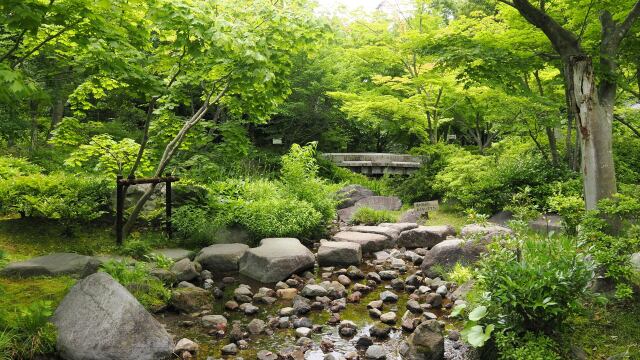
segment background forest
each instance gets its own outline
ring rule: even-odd
[[[637,219],[640,214],[640,23],[640,5],[633,0],[555,0],[539,1],[448,0],[382,1],[376,12],[319,11],[307,0],[219,0],[2,0],[0,8],[0,265],[56,249],[90,254],[119,253],[141,258],[153,248],[169,243],[194,248],[238,236],[250,243],[265,237],[297,237],[306,241],[325,237],[336,216],[334,192],[348,184],[361,184],[382,195],[398,195],[409,208],[413,202],[439,199],[443,206],[434,219],[464,224],[466,216],[480,222],[505,209],[523,224],[546,213],[563,216],[563,238],[576,246],[558,245],[557,251],[572,259],[589,250],[603,278],[611,281],[608,297],[582,299],[584,272],[556,258],[530,262],[575,275],[572,285],[557,290],[558,275],[533,275],[499,266],[513,260],[497,249],[478,269],[487,283],[495,270],[512,271],[516,282],[529,285],[531,294],[550,287],[571,298],[559,308],[547,303],[530,304],[532,309],[549,308],[545,323],[528,326],[509,299],[478,323],[498,325],[497,345],[505,359],[552,358],[526,351],[546,351],[570,359],[573,343],[586,348],[591,359],[617,355],[640,357],[638,341],[627,328],[638,319],[637,278],[628,256],[640,249]],[[582,55],[591,59],[600,98],[608,104],[615,178],[601,187],[611,189],[599,207],[585,205],[584,146],[571,96],[572,78],[567,72],[568,55],[551,40],[555,35],[536,21],[542,13],[561,27]],[[174,240],[167,240],[161,233],[164,213],[162,187],[137,188],[127,200],[126,245],[116,249],[113,239],[115,177],[149,177],[167,174],[181,177],[175,185]],[[324,152],[365,152],[406,153],[421,157],[425,165],[413,175],[370,178],[337,167],[320,155]],[[31,287],[48,299],[65,292],[68,285],[42,280]],[[394,221],[400,213],[360,213],[360,222]],[[25,338],[11,314],[4,316],[4,334]],[[24,283],[2,280],[7,298],[24,292]],[[49,351],[46,339],[29,355],[12,344],[17,359]],[[577,311],[577,298],[599,306],[597,315]],[[624,34],[613,47],[606,36],[608,27]],[[485,284],[503,295],[516,292],[497,283]],[[611,329],[614,339],[607,345],[599,326]],[[559,326],[568,320],[579,333]],[[610,320],[605,324],[589,321],[595,317]],[[16,305],[2,299],[0,308]]]

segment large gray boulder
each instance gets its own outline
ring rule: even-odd
[[[333,241],[321,240],[317,255],[317,259],[320,266],[340,266],[359,265],[362,260],[362,254],[361,245],[353,242],[339,241]]]
[[[353,226],[347,229],[349,231],[378,234],[386,236],[391,240],[395,242],[398,238],[401,232],[397,229],[392,227],[376,226],[370,226],[360,225],[358,226]]]
[[[449,236],[454,236],[456,233],[455,229],[449,225],[440,225],[436,226],[422,226],[401,232],[397,243],[399,247],[404,247],[409,249],[420,248],[431,248],[440,242],[445,240]]]
[[[170,269],[173,274],[175,274],[177,281],[190,281],[198,277],[200,274],[197,264],[193,262],[187,258],[183,258],[183,259],[173,264]]]
[[[444,339],[442,325],[436,320],[428,320],[421,323],[400,347],[399,351],[403,359],[410,360],[440,360],[444,359]]]
[[[52,318],[52,322],[57,328],[57,348],[63,358],[69,360],[103,360],[107,359],[130,360],[149,360],[166,359],[171,356],[173,348],[172,338],[158,321],[122,286],[106,273],[96,273],[77,283],[70,291],[60,304]]]
[[[512,234],[514,232],[512,230],[506,227],[495,224],[489,223],[481,224],[475,223],[477,224],[470,224],[463,227],[460,234],[464,238],[481,239],[485,241],[489,241],[498,236],[503,236]]]
[[[247,244],[234,243],[232,244],[215,244],[202,249],[196,257],[195,261],[201,264],[203,268],[214,273],[225,272],[233,272],[238,271],[239,267],[238,264],[240,259],[249,248]]]
[[[486,245],[481,241],[474,240],[448,239],[437,244],[426,253],[424,257],[421,268],[425,275],[429,277],[436,277],[444,274],[439,274],[437,270],[441,269],[445,270],[452,267],[457,263],[465,265],[473,263],[478,260],[481,254],[486,251]]]
[[[360,244],[363,253],[370,253],[393,247],[395,242],[384,235],[349,231],[341,231],[333,236],[333,241],[342,241]]]
[[[385,210],[396,211],[401,209],[402,205],[402,201],[398,197],[392,196],[371,196],[360,199],[356,202],[354,206],[359,207],[366,207],[371,208],[377,210]]]
[[[34,258],[20,262],[12,263],[0,271],[0,276],[11,277],[57,276],[60,275],[68,275],[83,278],[96,272],[99,267],[101,262],[93,257],[69,253],[55,253],[48,255]]]
[[[337,206],[337,209],[342,209],[350,207],[354,205],[358,201],[366,197],[373,196],[375,195],[374,192],[360,185],[349,185],[341,189],[336,192],[336,196],[340,202]]]
[[[292,238],[269,238],[261,240],[259,247],[249,249],[244,253],[239,262],[239,268],[241,274],[263,283],[274,283],[285,279],[293,274],[313,267],[315,262],[314,255],[309,249],[302,245],[298,239]]]

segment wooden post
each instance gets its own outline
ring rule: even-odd
[[[118,246],[122,245],[123,241],[123,223],[124,201],[124,185],[120,183],[123,178],[122,175],[118,175],[116,183],[117,183],[116,206],[116,241]]]
[[[168,238],[171,239],[172,235],[172,226],[171,222],[172,210],[172,181],[166,181],[166,220],[166,233]],[[164,175],[169,179],[169,174]]]

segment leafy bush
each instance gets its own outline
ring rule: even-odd
[[[593,263],[578,251],[575,240],[565,237],[554,237],[544,240],[529,237],[523,240],[509,239],[491,244],[488,254],[482,258],[479,264],[478,277],[480,286],[487,294],[485,305],[489,308],[490,318],[498,325],[513,329],[517,333],[524,330],[537,332],[548,333],[560,326],[567,317],[581,310],[581,301],[588,295],[587,286],[593,276]]]
[[[101,270],[109,274],[117,281],[128,289],[144,307],[151,311],[154,311],[164,307],[169,300],[171,295],[170,290],[165,287],[162,281],[155,277],[150,275],[147,264],[141,262],[137,262],[132,266],[127,265],[125,262],[115,261],[104,262],[101,266]]]
[[[142,240],[132,239],[125,242],[123,246],[120,250],[121,255],[130,256],[136,259],[140,260],[144,259],[147,254],[151,251],[151,246],[146,242]]]
[[[22,176],[36,174],[42,172],[43,169],[38,166],[31,163],[27,160],[22,158],[18,158],[9,156],[0,156],[0,179],[7,179],[12,178],[18,176]]]
[[[354,224],[373,225],[377,225],[381,223],[389,222],[394,223],[398,221],[399,213],[387,210],[379,210],[373,209],[366,207],[361,207],[356,210],[351,219],[350,223]]]
[[[177,235],[184,239],[188,239],[192,243],[200,245],[209,245],[215,241],[214,235],[221,226],[221,221],[213,215],[211,210],[201,207],[190,205],[186,205],[176,209],[172,216],[172,225],[176,231]]]
[[[461,285],[469,281],[474,278],[474,273],[472,269],[464,266],[457,262],[447,275],[447,279],[459,285]]]
[[[315,157],[316,143],[311,143],[303,147],[297,144],[292,145],[289,152],[282,157],[282,164],[281,175],[282,181],[287,191],[298,199],[306,202],[312,205],[322,216],[323,221],[327,222],[336,217],[335,207],[336,203],[333,194],[337,188],[328,184],[322,179],[318,177],[318,167]]]
[[[56,327],[48,321],[53,312],[53,305],[51,301],[38,301],[25,306],[16,307],[13,312],[0,313],[0,356],[6,356],[7,359],[33,359],[38,355],[49,354],[55,352],[56,334]]]
[[[524,336],[519,337],[512,333],[503,333],[497,332],[495,337],[497,346],[500,354],[498,359],[505,360],[560,360],[561,358],[556,350],[557,345],[552,339],[547,336],[528,332]]]
[[[166,269],[170,269],[174,262],[172,259],[162,254],[151,254],[145,256],[145,260],[156,264],[157,268]]]
[[[288,198],[270,198],[254,201],[248,201],[244,202],[237,208],[235,221],[258,237],[311,237],[319,228],[323,223],[323,217],[309,202]]]
[[[630,262],[630,254],[640,250],[640,226],[636,225],[640,217],[640,201],[629,196],[618,194],[612,198],[601,200],[598,205],[598,210],[587,212],[580,226],[579,238],[583,243],[587,250],[594,258],[603,271],[606,278],[613,281],[616,287],[616,297],[620,299],[629,299],[632,294],[631,288],[634,281],[634,272]]]
[[[585,204],[583,198],[578,195],[568,195],[556,194],[548,198],[548,203],[551,210],[559,214],[562,218],[565,231],[568,235],[577,235],[577,228],[581,221],[585,211]]]
[[[19,213],[25,216],[60,220],[64,222],[84,222],[96,219],[105,213],[108,208],[109,199],[111,192],[111,185],[108,180],[104,178],[83,176],[75,176],[62,173],[56,173],[51,175],[35,174],[24,176],[19,176],[4,180],[0,180],[0,213]]]

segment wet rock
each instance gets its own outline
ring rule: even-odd
[[[247,328],[250,334],[255,335],[257,335],[263,332],[265,332],[264,331],[266,327],[266,323],[262,320],[258,319],[254,319],[248,323]]]
[[[259,308],[250,303],[244,303],[239,306],[239,310],[243,312],[244,314],[249,315],[254,315],[258,313],[259,312]]]
[[[385,260],[389,258],[390,258],[391,255],[386,251],[378,251],[374,253],[374,256],[376,260]]]
[[[436,293],[439,294],[444,297],[448,292],[446,285],[441,285],[436,289]]]
[[[333,342],[331,340],[327,339],[322,339],[320,346],[321,350],[326,353],[327,352],[333,351],[334,347],[335,347]]]
[[[439,225],[437,226],[422,226],[409,230],[403,231],[398,238],[398,246],[408,248],[406,249],[423,248],[431,248],[440,242],[445,240],[449,236],[455,236],[456,232],[452,226],[448,225]]]
[[[351,281],[348,276],[344,275],[339,275],[337,279],[337,281],[341,284],[346,287],[350,285],[351,285]]]
[[[333,241],[348,242],[360,244],[362,253],[369,253],[379,251],[394,245],[394,242],[386,236],[377,234],[348,231],[341,231],[333,236]]]
[[[278,297],[284,300],[290,300],[296,297],[298,293],[297,289],[293,288],[288,288],[284,289],[277,289],[276,293]]]
[[[355,266],[351,266],[347,269],[346,274],[349,278],[358,280],[361,279],[365,278],[365,276],[362,270]]]
[[[341,321],[338,327],[339,333],[341,336],[346,337],[350,337],[354,336],[357,332],[357,326],[352,321],[344,320],[342,321]]]
[[[385,291],[380,294],[380,300],[382,300],[384,302],[397,302],[398,300],[398,295],[390,291]]]
[[[373,345],[373,340],[368,336],[361,336],[356,342],[355,347],[359,349],[366,349],[372,345]]]
[[[317,255],[318,262],[320,266],[338,266],[359,265],[362,260],[362,252],[361,245],[355,242],[339,241],[331,241],[321,240]]]
[[[222,355],[236,355],[238,352],[238,346],[234,343],[230,343],[230,344],[223,346],[221,350]]]
[[[301,292],[301,295],[305,297],[312,298],[313,298],[317,296],[325,296],[328,294],[327,290],[323,287],[319,285],[306,285]]]
[[[226,329],[227,325],[227,320],[224,316],[220,315],[206,315],[201,318],[201,322],[204,327],[211,328],[215,328],[219,330],[223,330]]]
[[[277,354],[267,350],[260,350],[256,355],[257,359],[260,360],[277,360],[278,357]]]
[[[379,360],[386,359],[387,357],[387,352],[385,348],[383,346],[379,345],[371,345],[367,350],[365,354],[365,358],[369,360]]]
[[[382,281],[382,280],[379,274],[375,272],[369,272],[366,277],[368,280],[372,280],[376,282],[377,283],[381,283]]]
[[[377,323],[369,329],[370,336],[371,336],[377,339],[386,339],[388,338],[391,331],[391,327],[388,326],[381,323]]]
[[[448,333],[448,338],[453,341],[458,341],[460,338],[460,333],[457,331],[453,330]]]
[[[239,262],[240,273],[244,275],[265,283],[273,283],[283,280],[293,274],[313,267],[315,262],[315,258],[312,252],[300,243],[299,239],[291,238],[269,238],[261,240],[259,247],[247,250],[241,258]]]
[[[420,313],[422,312],[422,308],[421,308],[419,303],[415,300],[408,300],[406,306],[407,310],[413,313]]]
[[[89,256],[85,256],[72,253],[55,253],[48,255],[34,258],[24,261],[11,263],[0,271],[0,276],[7,277],[18,277],[22,278],[38,276],[53,276],[68,275],[81,278],[91,275],[97,271],[101,262],[98,260]]]
[[[173,350],[173,352],[179,356],[185,351],[194,354],[199,350],[199,348],[198,344],[186,338],[183,338],[178,341]]]
[[[442,297],[440,294],[434,293],[430,293],[426,295],[425,301],[433,307],[435,308],[439,308],[441,306],[442,302]]]
[[[222,282],[227,285],[232,284],[236,282],[236,280],[235,278],[230,276],[225,276],[227,277],[223,277]]]
[[[395,312],[389,312],[382,314],[380,317],[380,321],[387,324],[395,324],[396,322],[397,317]]]
[[[435,320],[429,320],[420,324],[415,330],[400,347],[400,353],[403,359],[414,360],[440,360],[444,359],[444,339],[442,331],[442,326]]]
[[[207,308],[211,306],[211,297],[209,292],[204,289],[196,287],[187,287],[185,288],[179,288],[173,291],[171,296],[170,303],[175,309],[188,313],[195,312],[204,308]]]
[[[289,288],[289,285],[284,282],[280,281],[276,283],[275,288],[277,290],[281,289],[285,289]]]
[[[295,329],[296,335],[298,337],[308,337],[312,333],[312,329],[305,327],[300,327]]]
[[[397,278],[398,274],[396,271],[390,270],[384,270],[379,272],[379,275],[382,280],[391,280]]]
[[[232,300],[225,302],[225,307],[227,310],[234,311],[238,309],[239,305],[236,301]]]

